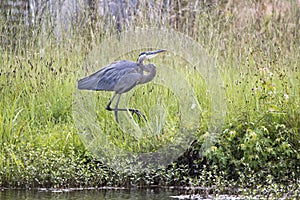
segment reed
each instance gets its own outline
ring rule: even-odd
[[[164,24],[165,28],[174,28],[193,39],[205,49],[208,56],[214,58],[222,79],[225,93],[226,108],[225,124],[221,127],[222,131],[215,144],[206,149],[206,158],[226,174],[228,179],[234,178],[246,168],[250,175],[253,171],[260,176],[267,173],[279,180],[283,178],[286,182],[291,166],[294,174],[291,179],[295,178],[299,172],[297,165],[299,154],[300,101],[299,60],[300,51],[298,10],[295,3],[283,5],[293,7],[292,12],[283,12],[277,16],[277,1],[271,14],[263,7],[253,15],[245,15],[244,11],[251,12],[254,4],[243,4],[214,7],[210,9],[197,9],[189,14],[183,7],[176,6],[157,21],[164,23],[153,22],[151,15],[139,15],[127,28],[134,31],[138,27],[155,26]],[[112,172],[97,162],[95,157],[88,152],[97,148],[97,143],[88,143],[78,131],[78,125],[73,113],[76,100],[76,81],[84,75],[104,66],[88,67],[87,60],[91,50],[116,33],[113,29],[104,32],[102,18],[97,19],[95,24],[90,23],[82,28],[74,27],[60,35],[60,39],[53,33],[50,23],[42,32],[40,27],[30,27],[18,21],[13,24],[0,17],[1,42],[0,71],[0,145],[0,185],[15,187],[42,187],[121,185],[122,180],[130,185],[130,176],[136,176],[134,182],[140,180],[139,175],[125,174],[111,175]],[[113,114],[104,109],[112,94],[103,92],[87,93],[92,100],[93,106],[86,112],[93,112],[100,131],[106,133],[109,140],[119,148],[135,153],[153,151],[176,140],[176,133],[180,128],[180,99],[169,89],[154,82],[134,89],[126,99],[130,107],[138,108],[147,114],[150,123],[136,122],[148,133],[143,135],[131,135],[114,122]],[[200,106],[199,123],[195,132],[200,147],[209,133],[209,118],[214,115],[211,109],[212,100],[207,95],[207,84],[201,74],[195,73],[190,65],[184,58],[175,57],[170,53],[152,61],[161,69],[166,66],[183,75],[192,87]],[[172,172],[167,173],[157,172],[161,179],[161,184],[182,184],[182,176],[179,182],[170,181]],[[126,59],[135,60],[140,48],[113,59]],[[202,185],[203,178],[193,174],[190,181]],[[183,9],[175,22],[172,17],[176,9]],[[153,184],[155,181],[148,177],[144,184]],[[141,8],[144,14],[148,12],[145,5]],[[109,58],[111,54],[103,52],[103,57]],[[203,156],[196,163],[203,165]],[[154,38],[151,42],[158,44],[160,40]],[[114,60],[103,60],[107,64]],[[159,116],[155,115],[157,110],[161,111]]]

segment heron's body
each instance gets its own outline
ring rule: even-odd
[[[114,62],[98,71],[78,81],[78,89],[87,90],[91,90],[102,91],[100,90],[109,91],[114,91],[115,93],[110,101],[107,106],[106,109],[111,111],[115,111],[115,116],[117,123],[118,121],[117,111],[131,111],[139,116],[141,115],[144,116],[141,112],[135,109],[118,108],[118,106],[121,94],[127,92],[139,84],[143,84],[152,81],[156,74],[156,67],[152,64],[144,65],[143,61],[150,58],[156,54],[166,50],[159,50],[157,51],[149,52],[145,52],[141,53],[138,59],[138,62],[134,62],[126,60],[122,60]],[[115,108],[111,108],[110,106],[116,95],[118,95],[118,99]]]
[[[95,90],[114,91],[119,94],[127,92],[138,84],[142,84],[151,81],[155,77],[156,73],[156,68],[154,65],[150,64],[146,66],[139,64],[135,62],[125,60],[121,60],[112,63],[108,66],[102,69],[91,75],[79,80],[78,85],[78,89]],[[152,73],[150,77],[144,75],[149,72],[151,69]]]

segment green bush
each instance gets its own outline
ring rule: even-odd
[[[88,19],[85,27],[74,26],[61,35],[60,41],[54,33],[50,18],[43,29],[39,26],[29,26],[21,20],[11,22],[8,18],[0,18],[1,42],[0,71],[0,187],[57,187],[122,186],[176,185],[181,186],[202,186],[209,187],[216,185],[219,190],[225,191],[227,187],[243,187],[243,191],[249,189],[266,187],[262,191],[268,191],[273,183],[278,183],[276,190],[288,190],[289,186],[296,190],[300,172],[299,165],[300,153],[300,101],[299,60],[300,50],[299,7],[293,2],[274,1],[272,13],[267,12],[272,2],[242,2],[234,4],[222,2],[216,6],[190,10],[194,1],[185,2],[181,5],[173,3],[174,8],[159,18],[163,24],[151,19],[151,15],[139,15],[127,29],[132,30],[140,23],[142,27],[162,25],[173,28],[182,33],[191,37],[206,49],[209,55],[216,60],[217,66],[223,79],[226,96],[227,112],[222,130],[214,145],[203,153],[201,146],[210,133],[204,119],[197,133],[197,141],[174,163],[164,169],[153,170],[137,174],[124,167],[124,172],[114,171],[98,161],[87,150],[77,134],[76,125],[72,116],[73,98],[79,71],[84,70],[86,66],[85,59],[92,48],[97,46],[104,39],[114,34],[114,24],[105,24],[108,20],[100,19]],[[168,131],[176,130],[178,121],[177,105],[171,94],[163,98],[175,103],[165,106],[174,111],[172,115],[168,115]],[[124,143],[119,127],[111,123],[105,126],[114,131],[112,137],[120,144]],[[209,99],[205,98],[203,103],[203,117],[212,116],[209,110]],[[108,121],[113,120],[101,105],[97,105],[100,111],[98,116]],[[203,94],[209,93],[205,88],[194,87],[199,102]],[[173,66],[179,66],[183,64],[174,58]],[[142,5],[143,12],[148,13],[147,5]],[[100,100],[107,100],[108,96],[102,96]],[[286,12],[285,7],[292,8],[290,12]],[[198,80],[192,77],[191,84]],[[142,99],[137,95],[134,100]],[[136,147],[138,151],[141,146],[145,143]],[[170,141],[163,137],[162,141]],[[110,25],[110,29],[103,29]]]

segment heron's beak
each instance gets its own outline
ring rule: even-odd
[[[146,57],[148,59],[155,57],[158,53],[161,53],[167,51],[165,50],[155,50],[157,51],[152,51],[145,53],[147,54]]]

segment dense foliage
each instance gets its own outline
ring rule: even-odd
[[[209,134],[206,126],[201,126],[198,139],[176,162],[165,169],[144,172],[140,174],[132,173],[129,168],[119,173],[100,163],[85,147],[79,137],[72,117],[73,93],[78,76],[77,71],[82,67],[89,50],[103,40],[116,32],[112,25],[110,30],[103,30],[103,18],[97,18],[93,15],[87,17],[88,23],[81,29],[70,27],[70,32],[61,33],[59,40],[52,30],[52,24],[43,24],[48,28],[40,28],[38,24],[27,24],[21,20],[14,21],[4,17],[0,18],[1,41],[0,72],[0,152],[0,187],[20,187],[25,188],[42,187],[137,186],[148,186],[153,185],[201,186],[223,192],[231,189],[242,188],[239,192],[269,193],[273,191],[277,195],[288,190],[295,191],[300,180],[300,100],[299,59],[300,51],[299,4],[276,1],[272,3],[241,3],[234,5],[230,3],[222,3],[212,6],[201,5],[197,11],[186,12],[190,5],[186,1],[181,5],[174,5],[174,9],[161,18],[167,28],[173,28],[191,37],[206,48],[210,55],[216,58],[225,86],[227,109],[226,122],[216,143],[203,153],[201,145]],[[139,15],[132,23],[141,26],[157,26],[156,22],[149,22],[149,15]],[[147,6],[141,8],[148,14]]]

